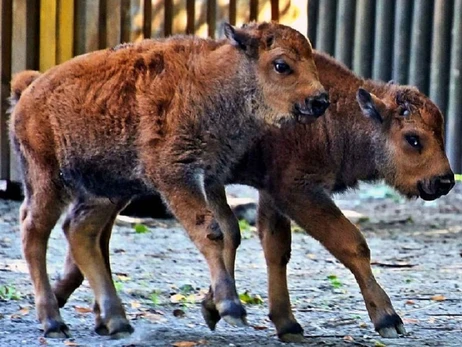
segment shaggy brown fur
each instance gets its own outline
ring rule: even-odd
[[[270,130],[246,155],[233,172],[233,177],[227,182],[247,184],[260,190],[258,227],[268,267],[269,300],[270,316],[276,327],[278,335],[282,340],[299,340],[303,338],[303,329],[295,319],[291,309],[286,276],[286,266],[290,259],[291,247],[290,218],[295,221],[321,243],[355,275],[362,292],[367,309],[376,329],[382,336],[392,337],[405,331],[400,318],[396,313],[387,295],[375,280],[370,267],[370,253],[366,241],[358,229],[347,220],[331,199],[330,195],[356,186],[359,181],[373,181],[383,179],[407,197],[418,196],[427,199],[433,199],[449,192],[454,183],[454,177],[443,149],[443,119],[441,113],[429,99],[412,87],[389,84],[360,79],[345,67],[326,55],[315,52],[314,56],[321,81],[329,92],[332,103],[324,117],[310,125],[298,125],[290,131]],[[219,319],[213,300],[209,297],[203,304],[203,312],[208,324],[213,327]],[[358,108],[357,95],[358,88],[364,88],[376,94],[367,99],[368,93],[360,92]],[[79,285],[66,287],[68,296]],[[75,273],[65,278],[70,284]],[[73,268],[68,258],[66,269]],[[234,233],[235,229],[229,229],[224,232]]]
[[[68,336],[68,328],[61,319],[58,307],[67,297],[66,287],[81,282],[80,270],[87,277],[95,294],[96,331],[101,334],[124,334],[132,331],[112,282],[108,254],[109,235],[116,215],[134,196],[155,190],[160,192],[205,257],[209,267],[216,306],[221,317],[233,324],[243,324],[245,315],[234,286],[234,253],[240,241],[238,234],[222,233],[220,227],[237,229],[236,222],[226,203],[223,186],[232,167],[261,133],[265,123],[278,124],[295,118],[302,122],[319,117],[328,105],[323,88],[319,82],[309,43],[305,37],[291,28],[274,23],[252,24],[239,30],[226,25],[227,40],[216,41],[187,37],[175,37],[160,41],[149,40],[84,55],[51,69],[41,76],[34,72],[21,73],[12,82],[12,98],[18,101],[11,118],[11,139],[22,169],[25,191],[25,199],[20,212],[23,248],[34,286],[38,316],[44,327],[45,336]],[[53,294],[46,272],[46,247],[50,232],[63,210],[70,205],[63,228],[71,248],[64,280],[58,283]],[[67,274],[77,273],[75,278],[66,281]]]
[[[370,267],[370,254],[368,246],[360,231],[344,217],[329,195],[357,186],[358,181],[372,181],[383,179],[407,197],[420,196],[425,199],[434,199],[449,192],[454,184],[454,177],[445,154],[443,144],[443,119],[441,113],[429,99],[412,87],[388,84],[360,79],[345,67],[326,55],[315,52],[314,56],[322,84],[328,89],[332,103],[325,116],[312,125],[298,125],[290,131],[270,130],[246,155],[233,172],[233,177],[227,182],[247,184],[260,190],[258,227],[268,267],[269,298],[270,316],[276,327],[279,337],[284,340],[299,340],[303,338],[303,330],[292,314],[285,270],[291,253],[291,237],[290,218],[295,221],[322,244],[354,274],[361,289],[367,309],[377,331],[384,337],[393,337],[405,331],[400,318],[396,313],[387,295],[375,280]],[[212,329],[220,318],[211,296],[203,302],[203,315]],[[79,284],[67,287],[66,298]],[[373,92],[375,96],[363,91],[357,93],[359,87]],[[231,227],[225,233],[240,233]],[[68,258],[66,269],[72,268]],[[74,277],[68,276],[67,283]]]

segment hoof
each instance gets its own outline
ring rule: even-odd
[[[48,320],[45,329],[44,333],[44,337],[51,338],[67,338],[71,337],[71,335],[68,327],[64,322],[60,321],[53,320],[53,321]]]
[[[304,341],[305,339],[303,333],[303,329],[299,323],[291,321],[278,330],[278,337],[281,341],[286,342],[295,342],[299,343]]]
[[[216,327],[216,325],[219,321],[221,318],[219,313],[213,301],[213,299],[209,298],[207,298],[202,301],[201,306],[201,312],[204,319],[206,323],[210,330],[214,331]]]
[[[385,317],[375,325],[375,329],[382,337],[387,338],[396,338],[400,335],[407,334],[402,321],[400,317],[395,313],[395,314],[388,315]]]
[[[134,332],[134,329],[129,323],[126,319],[121,318],[119,319],[112,319],[107,325],[102,322],[97,322],[95,328],[96,333],[102,336],[109,336],[112,338],[117,339],[124,338],[128,336]]]
[[[228,300],[223,301],[217,304],[218,311],[222,319],[232,326],[242,327],[247,325],[246,315],[247,315],[245,310],[241,303],[237,303],[234,301]]]

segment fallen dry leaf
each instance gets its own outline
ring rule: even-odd
[[[46,345],[48,344],[46,338],[42,336],[38,339],[40,345]]]
[[[413,305],[416,303],[412,300],[408,300],[404,303],[407,305]]]
[[[29,314],[30,310],[28,307],[25,307],[20,309],[19,314],[24,315],[22,316]]]
[[[171,304],[172,303],[180,303],[185,301],[186,297],[184,295],[180,294],[175,294],[170,297]]]
[[[178,341],[173,343],[172,346],[177,347],[193,347],[198,345],[198,342],[188,341]]]
[[[88,307],[86,307],[74,306],[74,308],[77,313],[84,314],[91,313],[92,311],[92,309]]]
[[[79,344],[73,341],[67,340],[65,342],[64,340],[64,345],[69,346],[79,346]]]
[[[352,336],[348,335],[347,335],[343,337],[343,340],[348,341],[354,341],[354,338]]]
[[[257,326],[256,325],[252,326],[253,329],[258,330],[264,330],[269,329],[265,326]]]
[[[403,318],[403,322],[407,324],[418,324],[419,322],[419,320],[418,319],[408,318]]]
[[[446,297],[442,295],[436,295],[432,297],[431,296],[431,300],[436,301],[445,301],[446,299]]]
[[[133,301],[130,303],[131,307],[131,308],[136,309],[140,308],[141,307],[141,303],[138,301]]]

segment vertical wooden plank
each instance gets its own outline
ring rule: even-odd
[[[74,49],[73,45],[74,41],[74,0],[58,0],[57,7],[58,20],[57,33],[57,42],[56,59],[56,63],[60,63],[70,59],[73,57]]]
[[[449,50],[451,38],[450,34],[451,34],[452,1],[444,0],[436,0],[433,18],[433,30],[431,56],[430,77],[430,98],[437,104],[444,114],[446,114],[449,79],[449,73],[448,66],[450,66],[450,50]]]
[[[249,19],[251,21],[257,21],[258,19],[258,0],[250,0]]]
[[[76,35],[75,39],[75,51],[76,55],[85,53],[99,49],[100,47],[99,38],[100,40],[99,31],[100,9],[100,0],[81,0],[76,2],[76,14],[75,31]]]
[[[354,38],[355,9],[356,4],[356,0],[339,0],[337,10],[337,18],[335,44],[335,57],[347,66],[351,68],[353,56]]]
[[[335,45],[335,28],[336,4],[336,0],[324,0],[319,3],[319,7],[318,28],[316,40],[317,45],[317,49],[325,52],[331,55],[335,54],[334,53]]]
[[[427,93],[428,89],[430,60],[431,38],[433,4],[433,0],[416,0],[414,3],[413,19],[411,38],[411,42],[409,78],[409,84],[417,86],[422,92]]]
[[[152,11],[152,1],[150,0],[144,0],[143,7],[143,37],[145,38],[149,38],[151,37],[152,25],[152,17],[151,19]]]
[[[12,44],[12,0],[2,0],[0,3],[0,16],[1,20],[0,25],[0,79],[1,83],[0,90],[0,169],[0,180],[5,180],[10,178],[10,152],[8,132],[8,116],[6,113],[8,106],[7,99],[10,93],[9,94],[11,76]]]
[[[394,0],[377,0],[376,14],[375,37],[373,56],[373,73],[372,75],[374,79],[379,79],[385,81],[389,81],[391,78],[392,64],[392,51],[393,45],[392,41],[393,35],[393,18]]]
[[[187,18],[186,33],[189,34],[194,34],[195,30],[195,1],[193,0],[187,0],[186,6],[187,8]]]
[[[414,1],[404,0],[396,0],[395,9],[394,43],[393,68],[392,77],[394,81],[401,84],[405,84],[408,82],[409,70],[409,63],[412,17],[413,5]]]
[[[131,40],[132,25],[131,8],[131,0],[121,0],[121,16],[120,20],[121,20],[120,26],[121,30],[121,36],[120,41],[123,43],[132,41]]]
[[[236,25],[237,9],[237,5],[236,0],[230,0],[229,3],[229,23],[232,25]]]
[[[308,29],[307,27],[308,32],[307,34],[309,39],[311,43],[314,48],[317,48],[317,44],[316,40],[317,34],[318,20],[319,0],[308,0],[307,9],[307,17],[308,23],[307,22]]]
[[[454,5],[454,19],[452,29],[452,42],[450,70],[450,79],[449,102],[447,122],[447,151],[450,162],[453,169],[456,173],[462,173],[462,15],[462,0],[455,0]]]
[[[40,11],[40,70],[45,71],[56,64],[56,50],[57,27],[56,23],[57,13],[57,0],[41,0]]]
[[[369,0],[358,0],[356,4],[356,12],[354,52],[353,61],[353,70],[361,76],[367,78],[371,77],[372,69],[373,39],[374,23],[375,1]]]
[[[208,32],[208,36],[214,38],[215,38],[216,30],[216,17],[217,7],[216,0],[208,0],[207,3],[207,14]]]
[[[279,0],[271,0],[271,20],[275,21],[279,21]]]
[[[105,28],[106,26],[105,34],[105,39],[104,39],[106,47],[113,47],[121,42],[121,24],[122,12],[121,14],[122,2],[119,0],[104,0],[105,5],[106,9],[105,14]]]

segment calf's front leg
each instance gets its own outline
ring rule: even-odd
[[[329,196],[321,192],[317,192],[316,197],[310,200],[309,196],[291,195],[283,205],[287,215],[295,221],[313,237],[320,242],[323,246],[352,272],[360,288],[369,315],[377,332],[383,337],[393,338],[406,332],[402,321],[395,311],[388,296],[375,279],[370,264],[370,251],[365,239],[362,234],[342,213],[336,206]]]

